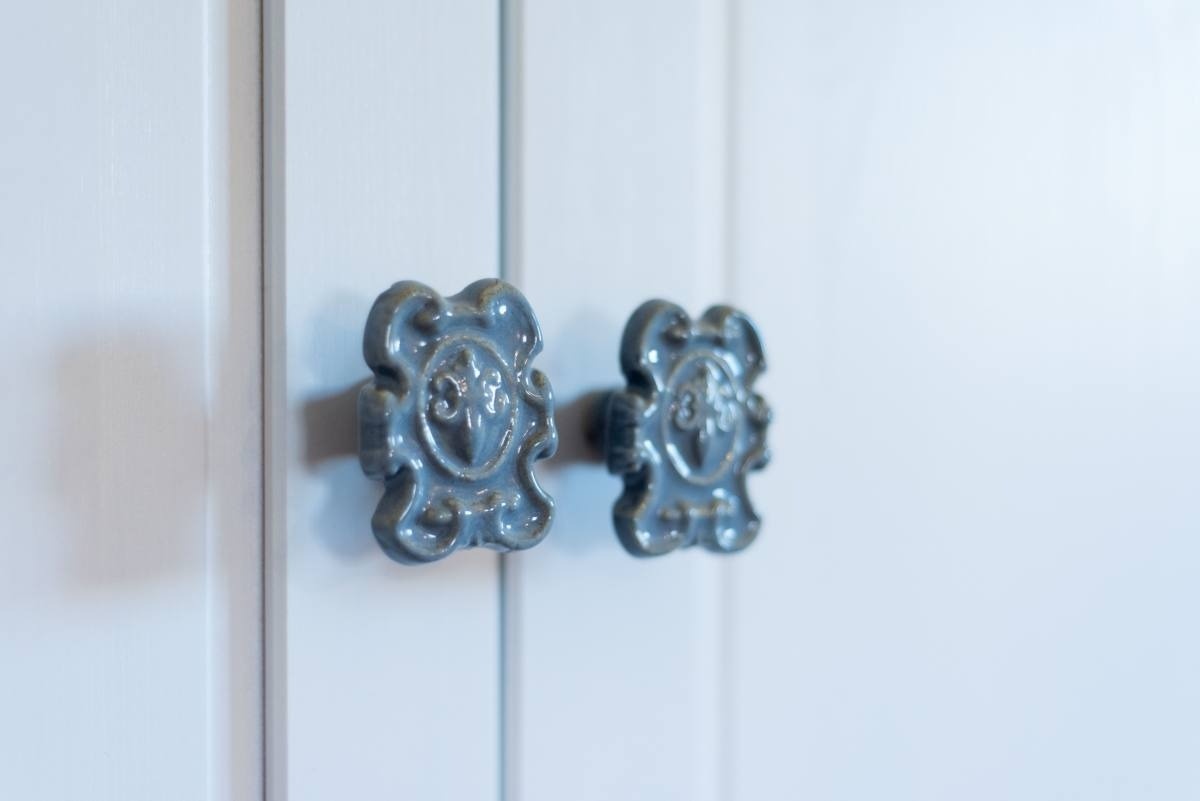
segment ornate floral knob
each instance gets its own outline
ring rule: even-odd
[[[603,396],[594,408],[588,435],[603,453],[610,472],[624,476],[625,489],[612,510],[619,541],[635,556],[652,556],[697,544],[721,553],[739,551],[753,542],[761,524],[746,492],[747,472],[764,467],[769,457],[764,436],[770,420],[770,408],[752,386],[765,367],[759,334],[747,316],[727,306],[713,306],[698,320],[692,320],[682,308],[659,299],[643,304],[628,321],[621,344],[620,362],[628,387]]]
[[[518,290],[500,280],[488,279],[474,282],[457,295],[445,298],[420,282],[399,282],[378,297],[368,316],[364,337],[364,358],[375,376],[359,395],[360,459],[365,474],[385,482],[386,489],[371,522],[377,541],[391,558],[408,563],[435,561],[461,548],[482,546],[502,551],[526,549],[540,542],[549,529],[554,502],[539,486],[533,471],[534,461],[554,455],[557,445],[551,387],[545,376],[530,365],[542,346],[540,327],[528,302]]]

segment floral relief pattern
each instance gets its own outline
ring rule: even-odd
[[[364,337],[364,356],[375,377],[359,393],[360,458],[365,474],[385,482],[385,491],[371,522],[376,538],[389,556],[406,563],[435,561],[458,549],[479,546],[505,551],[529,548],[546,536],[553,513],[553,503],[535,479],[533,462],[553,455],[557,445],[551,388],[544,374],[530,367],[542,344],[540,328],[527,301],[516,288],[493,278],[473,283],[457,295],[445,298],[420,282],[398,282],[378,298],[369,314]]]
[[[605,410],[608,470],[624,477],[625,489],[613,508],[614,520],[621,543],[634,555],[651,556],[698,544],[715,552],[733,552],[747,547],[755,537],[761,524],[746,491],[747,472],[765,467],[769,457],[765,439],[771,410],[752,386],[765,367],[759,334],[746,315],[725,305],[711,308],[698,320],[692,320],[682,308],[664,301],[648,301],[633,314],[623,334],[621,363],[628,387],[612,395]]]

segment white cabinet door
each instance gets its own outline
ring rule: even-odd
[[[762,325],[771,369],[762,382],[775,407],[774,463],[755,485],[767,524],[751,553],[733,562],[730,697],[735,798],[947,799],[1200,798],[1200,644],[1195,621],[1200,592],[1200,159],[1200,11],[1194,3],[793,3],[756,0],[743,5],[736,28],[735,297]]]
[[[272,797],[611,799],[1190,797],[1200,791],[1196,762],[1200,644],[1189,632],[1197,603],[1200,352],[1200,161],[1192,143],[1200,139],[1199,18],[1185,3],[1103,8],[984,1],[952,7],[767,2],[325,4],[294,0],[268,8],[268,328],[271,502],[269,724]],[[379,490],[361,477],[354,459],[353,395],[366,376],[358,347],[372,298],[396,279],[417,278],[446,293],[493,274],[520,285],[540,316],[547,346],[538,361],[558,396],[561,454],[538,471],[559,506],[553,532],[536,550],[500,558],[476,551],[416,569],[387,562],[366,528]],[[735,558],[688,552],[637,562],[619,548],[609,514],[620,484],[589,459],[581,440],[581,395],[619,382],[616,345],[629,312],[655,295],[699,311],[722,300],[741,306],[762,325],[769,369],[761,385],[775,410],[772,465],[749,483],[765,522],[759,542]]]
[[[527,0],[511,20],[509,82],[509,278],[521,286],[539,313],[547,343],[542,365],[553,381],[560,408],[561,455],[540,471],[559,508],[552,535],[534,551],[506,557],[507,797],[511,799],[717,799],[722,775],[722,592],[725,563],[697,550],[648,561],[629,557],[614,536],[611,510],[622,483],[584,453],[580,398],[590,391],[623,384],[617,352],[626,319],[644,299],[666,297],[696,312],[726,295],[724,236],[725,14],[718,2],[613,2],[584,6],[544,0]]]
[[[4,533],[0,583],[0,797],[67,799],[724,799],[1192,798],[1200,795],[1200,641],[1192,632],[1200,595],[1200,154],[1200,11],[1184,2],[907,4],[684,0],[646,2],[266,0],[261,43],[257,7],[217,0],[190,7],[134,2],[24,4],[0,31],[0,210],[7,381],[1,390]],[[446,294],[495,275],[519,285],[540,317],[559,413],[560,455],[537,470],[559,509],[548,539],[525,554],[473,551],[417,568],[392,563],[375,544],[368,524],[381,491],[358,467],[355,397],[368,372],[361,355],[363,326],[373,299],[397,279],[419,279]],[[767,353],[773,465],[749,482],[765,527],[748,552],[727,558],[694,551],[635,561],[613,535],[611,506],[620,489],[582,444],[583,395],[619,383],[617,345],[628,314],[650,296],[677,301],[694,313],[727,300],[759,321]]]
[[[392,3],[293,0],[267,4],[268,358],[274,368],[268,380],[269,586],[268,700],[269,790],[275,799],[477,799],[495,797],[499,774],[499,557],[487,551],[464,552],[437,564],[409,567],[390,562],[373,540],[370,521],[381,487],[363,476],[357,457],[356,397],[369,374],[362,357],[363,326],[374,298],[398,279],[418,279],[448,294],[499,269],[499,19],[495,3],[426,1]]]
[[[1192,619],[1200,601],[1200,417],[1200,193],[1200,14],[1185,2],[1116,7],[979,2],[952,7],[793,3],[610,3],[592,8],[526,0],[512,20],[508,62],[508,275],[530,295],[547,331],[545,366],[558,391],[564,454],[542,471],[561,508],[553,534],[537,551],[506,558],[507,798],[936,798],[1191,797],[1199,794],[1200,645]],[[616,484],[583,459],[576,398],[616,380],[616,346],[626,314],[653,295],[679,301],[694,312],[727,298],[760,321],[770,370],[761,383],[776,412],[773,465],[750,485],[766,521],[759,543],[733,559],[686,553],[638,563],[619,551],[608,516]]]
[[[261,561],[258,13],[251,5],[236,2],[166,3],[147,2],[9,4],[0,32],[0,335],[4,349],[0,409],[0,797],[7,799],[141,801],[261,798]]]

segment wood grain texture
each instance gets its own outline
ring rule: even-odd
[[[497,556],[489,551],[463,552],[437,564],[410,567],[391,562],[373,540],[369,521],[383,488],[363,475],[357,459],[356,398],[370,374],[362,358],[363,327],[375,296],[400,279],[420,280],[447,294],[498,271],[498,19],[495,5],[482,2],[322,3],[305,0],[268,6],[269,210],[270,358],[278,370],[271,376],[270,511],[272,587],[269,594],[270,796],[278,799],[381,798],[472,799],[495,798],[498,778],[499,632]]]
[[[759,541],[734,567],[733,798],[955,799],[1182,798],[1200,795],[1197,609],[1199,605],[1200,437],[1200,190],[1200,17],[1189,3],[822,4],[751,1],[741,8],[736,49],[736,299],[763,328],[769,369],[761,383],[776,412],[773,466],[751,482],[766,523]]]
[[[259,153],[257,8],[216,0],[201,4],[55,2],[11,8],[0,31],[0,91],[7,111],[0,135],[0,257],[6,380],[0,388],[0,466],[5,550],[0,562],[0,797],[60,799],[248,799],[261,797],[260,648],[261,441],[259,279]]]
[[[560,454],[540,472],[559,512],[548,540],[530,552],[507,556],[507,797],[511,801],[563,799],[714,799],[719,768],[719,699],[720,587],[718,559],[697,551],[638,561],[623,551],[614,534],[610,511],[621,482],[584,457],[578,401],[584,392],[623,382],[617,360],[621,331],[629,314],[647,297],[667,297],[698,313],[719,298],[722,276],[720,7],[714,3],[609,3],[589,8],[535,0],[521,3],[510,45],[520,48],[511,61],[509,96],[514,145],[509,210],[512,277],[527,294],[541,320],[547,344],[542,366],[553,382],[559,405]]]

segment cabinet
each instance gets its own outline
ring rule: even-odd
[[[1191,622],[1200,599],[1200,421],[1200,155],[1200,16],[1190,3],[935,4],[734,2],[312,2],[161,4],[127,1],[96,7],[70,2],[25,5],[0,33],[2,330],[10,347],[3,390],[5,551],[0,571],[0,797],[121,799],[734,799],[1187,798],[1200,794],[1200,647]],[[485,275],[516,283],[539,313],[559,412],[560,454],[538,470],[559,511],[547,541],[518,555],[471,551],[420,568],[395,565],[374,545],[368,523],[380,490],[357,466],[354,396],[369,374],[361,358],[362,323],[377,293],[404,277],[450,293]],[[618,381],[617,342],[628,313],[656,295],[698,311],[719,300],[745,308],[762,328],[769,370],[759,384],[774,408],[771,467],[750,479],[765,530],[745,554],[721,559],[699,551],[634,561],[618,545],[608,517],[619,483],[583,457],[579,398]]]

